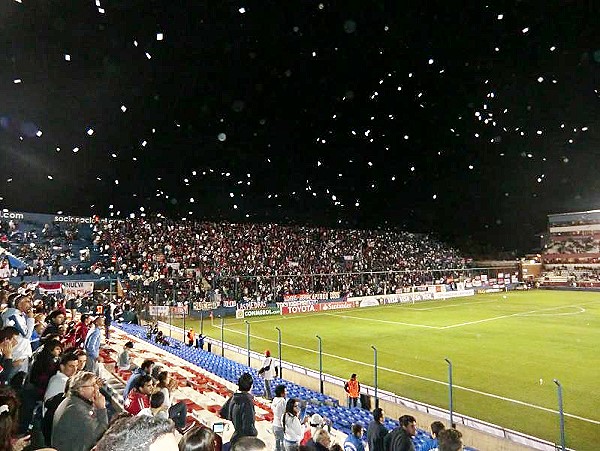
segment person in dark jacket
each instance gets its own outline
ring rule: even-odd
[[[388,432],[386,428],[383,424],[384,420],[384,416],[383,409],[379,408],[373,409],[373,419],[368,426],[367,433],[367,439],[368,443],[369,451],[385,451],[384,446],[384,439]]]
[[[123,397],[125,401],[129,393],[133,387],[137,378],[143,375],[151,375],[155,364],[153,360],[148,359],[143,361],[140,367],[134,370],[134,371],[128,379],[123,392]]]
[[[233,394],[222,407],[220,413],[221,417],[231,421],[234,426],[234,432],[231,438],[232,447],[238,439],[245,436],[257,437],[258,433],[255,424],[255,411],[253,401],[253,396],[249,393],[253,384],[252,376],[248,373],[243,373],[238,380],[238,387],[239,391]]]
[[[384,441],[385,451],[415,451],[415,448],[412,439],[416,434],[416,419],[410,415],[404,415],[399,418],[399,426],[392,431],[385,437]]]
[[[47,315],[46,319],[47,325],[43,332],[42,337],[43,338],[49,335],[60,335],[59,328],[65,321],[65,316],[63,312],[59,310],[54,310]]]

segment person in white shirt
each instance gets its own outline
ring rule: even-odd
[[[160,418],[169,420],[168,410],[164,402],[165,401],[164,394],[161,390],[151,395],[150,400],[150,407],[144,408],[136,415],[141,416],[148,416]]]
[[[284,447],[285,451],[298,451],[300,441],[302,440],[304,433],[302,425],[299,418],[300,410],[299,400],[292,398],[287,401],[284,415],[282,417],[282,425],[284,433]]]
[[[62,393],[64,393],[67,380],[77,372],[78,368],[78,357],[72,353],[68,353],[61,356],[59,366],[60,370],[50,378],[47,388],[44,395],[44,402],[56,395]]]
[[[274,377],[275,370],[272,357],[269,350],[265,350],[265,357],[261,368],[258,373],[264,378],[265,393],[265,398],[272,399],[272,395],[271,391],[270,384]]]
[[[275,387],[275,396],[272,401],[271,406],[273,414],[273,424],[272,422],[273,433],[275,437],[275,451],[284,451],[284,435],[282,423],[282,418],[285,412],[286,404],[286,387],[283,385],[279,385]]]
[[[15,301],[16,308],[9,308],[2,314],[2,318],[4,326],[11,326],[16,328],[19,332],[17,339],[17,343],[13,350],[13,363],[15,372],[23,371],[28,373],[29,367],[29,361],[32,354],[32,349],[30,340],[35,326],[34,314],[30,294],[18,296]]]

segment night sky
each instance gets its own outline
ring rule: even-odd
[[[11,210],[84,215],[164,215],[174,218],[291,223],[364,228],[393,227],[416,232],[432,232],[462,247],[466,255],[475,244],[494,249],[528,251],[539,245],[538,233],[545,231],[546,214],[600,208],[600,58],[599,3],[591,1],[507,2],[471,2],[285,1],[3,0],[0,4],[0,205]]]

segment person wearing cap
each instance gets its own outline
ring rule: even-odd
[[[309,428],[306,429],[304,436],[300,443],[302,445],[314,448],[316,447],[315,440],[314,440],[316,432],[324,427],[324,419],[320,414],[316,413],[310,417],[309,422]]]
[[[84,344],[84,348],[88,356],[85,369],[87,371],[93,372],[94,374],[98,375],[98,366],[97,364],[100,360],[99,354],[101,343],[101,332],[104,325],[104,316],[98,316],[93,319],[94,328],[89,331]]]
[[[364,444],[362,440],[363,430],[362,424],[358,423],[354,423],[351,427],[351,434],[347,436],[343,446],[344,451],[365,451]]]
[[[135,369],[135,365],[132,364],[130,359],[129,350],[133,349],[134,345],[130,340],[123,345],[123,351],[119,354],[118,359],[118,368],[121,370],[131,370]]]
[[[265,358],[263,361],[261,369],[260,368],[259,373],[264,379],[265,392],[264,394],[266,399],[272,399],[272,395],[271,391],[270,384],[274,377],[274,367],[272,358],[269,350],[265,350]]]

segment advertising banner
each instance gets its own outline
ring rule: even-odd
[[[149,307],[149,311],[152,316],[168,316],[169,314],[169,306],[162,306],[150,305]]]
[[[462,290],[450,291],[442,293],[435,293],[434,296],[435,299],[443,299],[460,297],[473,296],[475,293],[473,289],[469,289],[471,290]]]
[[[240,309],[236,310],[236,318],[240,319],[243,318],[266,316],[280,315],[281,311],[279,306],[274,307],[269,307],[258,309],[252,309],[246,310]]]
[[[170,311],[173,316],[183,316],[188,314],[187,307],[185,306],[172,306],[171,308],[170,306]]]
[[[321,308],[321,311],[335,310],[346,309],[350,309],[355,308],[355,303],[352,301],[340,301],[336,302],[328,302],[322,303],[320,304]]]
[[[70,298],[79,296],[82,297],[87,297],[92,296],[94,288],[94,282],[82,282],[70,281],[62,282],[62,289],[64,294],[66,298]]]
[[[302,305],[281,306],[281,313],[282,315],[302,313],[307,313],[320,311],[321,304],[317,303],[312,304]]]
[[[299,294],[294,294],[282,295],[285,302],[289,301],[310,300],[324,300],[328,299],[328,293],[303,293]]]

